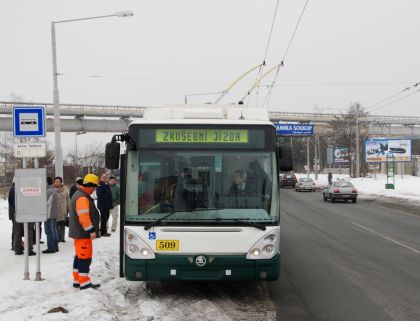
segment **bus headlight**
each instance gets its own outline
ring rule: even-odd
[[[279,242],[280,234],[280,230],[276,229],[271,231],[267,234],[263,236],[260,240],[253,245],[251,249],[247,254],[246,258],[250,260],[254,259],[270,259],[280,252],[280,240]]]
[[[139,249],[138,248],[135,244],[129,244],[129,248],[128,246],[130,252],[134,253],[135,252]]]
[[[124,244],[125,254],[129,257],[133,259],[155,259],[155,255],[153,251],[144,240],[143,240],[136,234],[130,229],[126,228],[124,231]]]

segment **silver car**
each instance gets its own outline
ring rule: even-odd
[[[311,191],[315,192],[316,188],[316,185],[313,179],[311,178],[299,178],[297,181],[296,185],[295,183],[295,191],[299,192],[303,190]]]
[[[344,200],[345,203],[347,200],[351,200],[354,203],[356,203],[358,194],[357,190],[351,182],[343,181],[337,181],[330,184],[323,190],[323,197],[324,201],[330,200],[333,204],[337,199]]]

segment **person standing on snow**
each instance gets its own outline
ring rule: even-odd
[[[116,180],[114,176],[110,176],[109,182],[109,186],[111,190],[112,194],[112,206],[113,206],[110,212],[112,218],[112,222],[111,231],[115,232],[117,227],[118,221],[119,210],[120,198],[120,187],[116,182]]]
[[[110,210],[113,206],[112,205],[112,193],[110,188],[107,182],[107,177],[105,173],[101,175],[99,184],[96,191],[97,199],[97,208],[99,209],[101,218],[100,227],[100,236],[104,236],[108,237],[112,234],[107,233],[107,223],[109,218]]]
[[[333,177],[331,171],[328,173],[328,184],[331,185],[332,183],[332,179]]]
[[[57,192],[58,198],[58,210],[57,219],[58,241],[61,242],[65,242],[65,220],[68,215],[70,207],[70,203],[69,192],[67,188],[63,183],[61,177],[54,177],[54,186]]]
[[[83,184],[83,179],[81,177],[77,177],[76,180],[76,182],[70,187],[69,194],[69,198],[71,199],[74,193],[75,192],[76,192],[79,186]]]
[[[13,236],[12,248],[15,252],[15,255],[22,255],[24,252],[24,248],[22,242],[22,238],[24,235],[24,223],[20,223],[16,222],[16,213],[15,208],[16,210],[15,197],[15,190],[14,177],[12,187],[9,192],[8,198],[9,210],[9,218],[11,218],[13,223],[13,229],[12,238]],[[37,254],[33,251],[33,229],[34,223],[28,223],[28,256],[32,256]]]
[[[47,185],[48,183],[47,192],[47,219],[44,223],[44,227],[47,238],[47,249],[41,252],[47,254],[54,253],[59,251],[58,244],[59,237],[58,234],[56,223],[58,212],[58,195],[53,185],[53,181],[51,177],[47,177]]]
[[[99,180],[97,176],[93,174],[87,174],[84,178],[82,184],[78,188],[78,190],[74,193],[70,203],[69,237],[74,239],[75,253],[73,265],[73,286],[82,290],[90,288],[98,288],[101,284],[92,284],[88,274],[92,260],[93,247],[91,242],[99,235],[99,214],[93,200],[90,196],[98,186]]]
[[[12,229],[11,246],[11,250],[14,251],[14,247],[13,243],[14,237],[15,221],[14,216],[15,218],[15,189],[14,178],[12,184],[12,185],[9,191],[8,196],[8,206],[9,220],[13,221],[12,222]]]

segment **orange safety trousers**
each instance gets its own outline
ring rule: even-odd
[[[80,285],[80,287],[84,287],[90,284],[89,272],[92,259],[93,248],[92,247],[92,239],[74,239],[75,255],[73,265],[73,283],[76,285]]]

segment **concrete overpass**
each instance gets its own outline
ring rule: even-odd
[[[76,132],[80,131],[99,132],[122,132],[126,130],[131,120],[137,118],[142,118],[145,106],[106,105],[88,104],[60,104],[61,124],[61,132]],[[369,135],[392,136],[401,136],[420,137],[420,117],[369,115],[368,117],[360,118],[361,122],[369,123]],[[316,133],[321,135],[327,132],[328,125],[329,121],[346,116],[342,114],[306,113],[280,112],[270,112],[270,119],[274,122],[280,121],[301,122],[308,122],[316,124]],[[46,131],[54,132],[53,119],[54,108],[52,103],[44,103],[0,101],[0,131],[7,132],[12,130],[12,120],[11,118],[13,106],[45,106],[47,118],[46,123]]]

